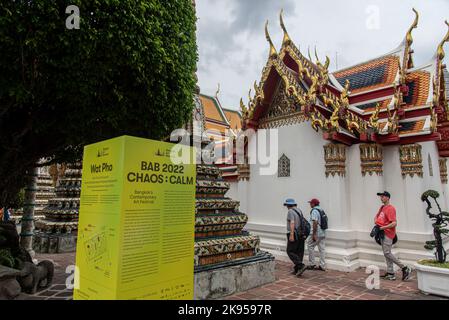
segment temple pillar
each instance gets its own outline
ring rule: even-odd
[[[327,181],[329,195],[328,198],[328,204],[324,204],[325,209],[327,207],[328,211],[332,212],[330,218],[332,222],[330,229],[337,230],[348,230],[348,226],[350,225],[350,209],[348,205],[349,201],[349,193],[346,176],[346,152],[347,148],[346,145],[330,143],[324,146],[325,173]]]
[[[361,182],[359,186],[355,185],[351,190],[361,188],[362,192],[361,198],[356,200],[360,203],[360,209],[358,213],[361,217],[359,224],[358,224],[356,229],[370,231],[374,225],[374,217],[378,210],[381,204],[377,195],[378,192],[383,192],[385,189],[383,175],[383,150],[381,145],[372,143],[368,144],[363,144],[359,145],[360,169],[360,174]]]
[[[24,207],[21,225],[20,241],[20,245],[29,253],[32,258],[34,258],[35,254],[32,247],[34,231],[34,211],[36,195],[37,187],[37,183],[38,169],[36,166],[32,171],[28,173],[27,178],[27,185],[25,189],[25,196]]]

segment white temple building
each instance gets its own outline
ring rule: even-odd
[[[243,129],[254,129],[256,134],[248,137],[246,147],[248,155],[247,163],[239,166],[239,181],[233,182],[228,196],[240,201],[240,210],[249,216],[247,230],[261,237],[261,248],[269,251],[281,259],[286,259],[286,210],[283,203],[286,198],[294,198],[305,215],[309,217],[310,207],[307,201],[317,197],[329,218],[326,245],[328,268],[351,272],[359,267],[370,265],[385,266],[382,248],[368,235],[374,225],[374,217],[382,203],[376,193],[386,190],[392,194],[391,203],[396,207],[398,223],[397,230],[399,240],[392,251],[406,263],[412,264],[420,259],[432,257],[434,253],[424,249],[425,241],[433,239],[431,222],[424,211],[426,207],[421,200],[421,194],[430,189],[440,192],[439,202],[443,210],[448,210],[447,158],[449,154],[449,139],[448,76],[443,62],[445,42],[449,40],[449,32],[438,46],[435,56],[424,66],[413,66],[412,30],[417,27],[419,15],[415,12],[416,18],[399,47],[384,55],[333,73],[328,73],[329,59],[323,63],[304,56],[290,38],[281,17],[281,26],[284,31],[284,39],[279,52],[274,46],[266,29],[267,39],[270,45],[270,54],[259,83],[255,84],[255,94],[247,106],[241,103]],[[268,130],[278,130],[278,171],[273,175],[262,175],[260,170],[264,167],[254,157],[258,140]]]

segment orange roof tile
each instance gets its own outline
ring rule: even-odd
[[[377,105],[379,102],[380,107],[380,111],[385,111],[390,104],[392,99],[393,98],[389,98],[384,100],[356,105],[351,107],[357,108],[363,110],[364,113],[368,112],[372,112],[376,110]]]
[[[358,93],[394,84],[399,68],[399,57],[395,55],[389,55],[376,59],[336,72],[333,74],[340,84],[344,87],[346,79],[350,81],[350,88],[351,94]]]
[[[426,120],[427,119],[423,119],[421,120],[408,122],[404,122],[400,123],[399,134],[402,135],[414,133],[418,133],[422,131],[424,127]]]
[[[200,94],[200,99],[203,105],[206,118],[206,120],[209,119],[222,123],[227,126],[226,119],[223,118],[222,112],[221,114],[220,109],[221,108],[218,104],[218,103],[214,98]]]
[[[227,118],[229,123],[230,123],[231,129],[241,129],[241,116],[239,112],[237,111],[227,109],[223,109],[224,112]]]

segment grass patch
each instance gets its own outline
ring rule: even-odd
[[[433,267],[444,268],[449,269],[449,262],[441,263],[438,262],[434,260],[422,260],[418,261],[419,264]]]

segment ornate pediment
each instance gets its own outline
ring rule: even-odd
[[[286,89],[285,85],[283,81],[281,81],[275,94],[272,102],[266,113],[259,121],[259,128],[272,128],[299,123],[305,120],[305,116],[301,109],[301,106],[296,103],[296,99],[292,96],[288,96],[285,89]]]

